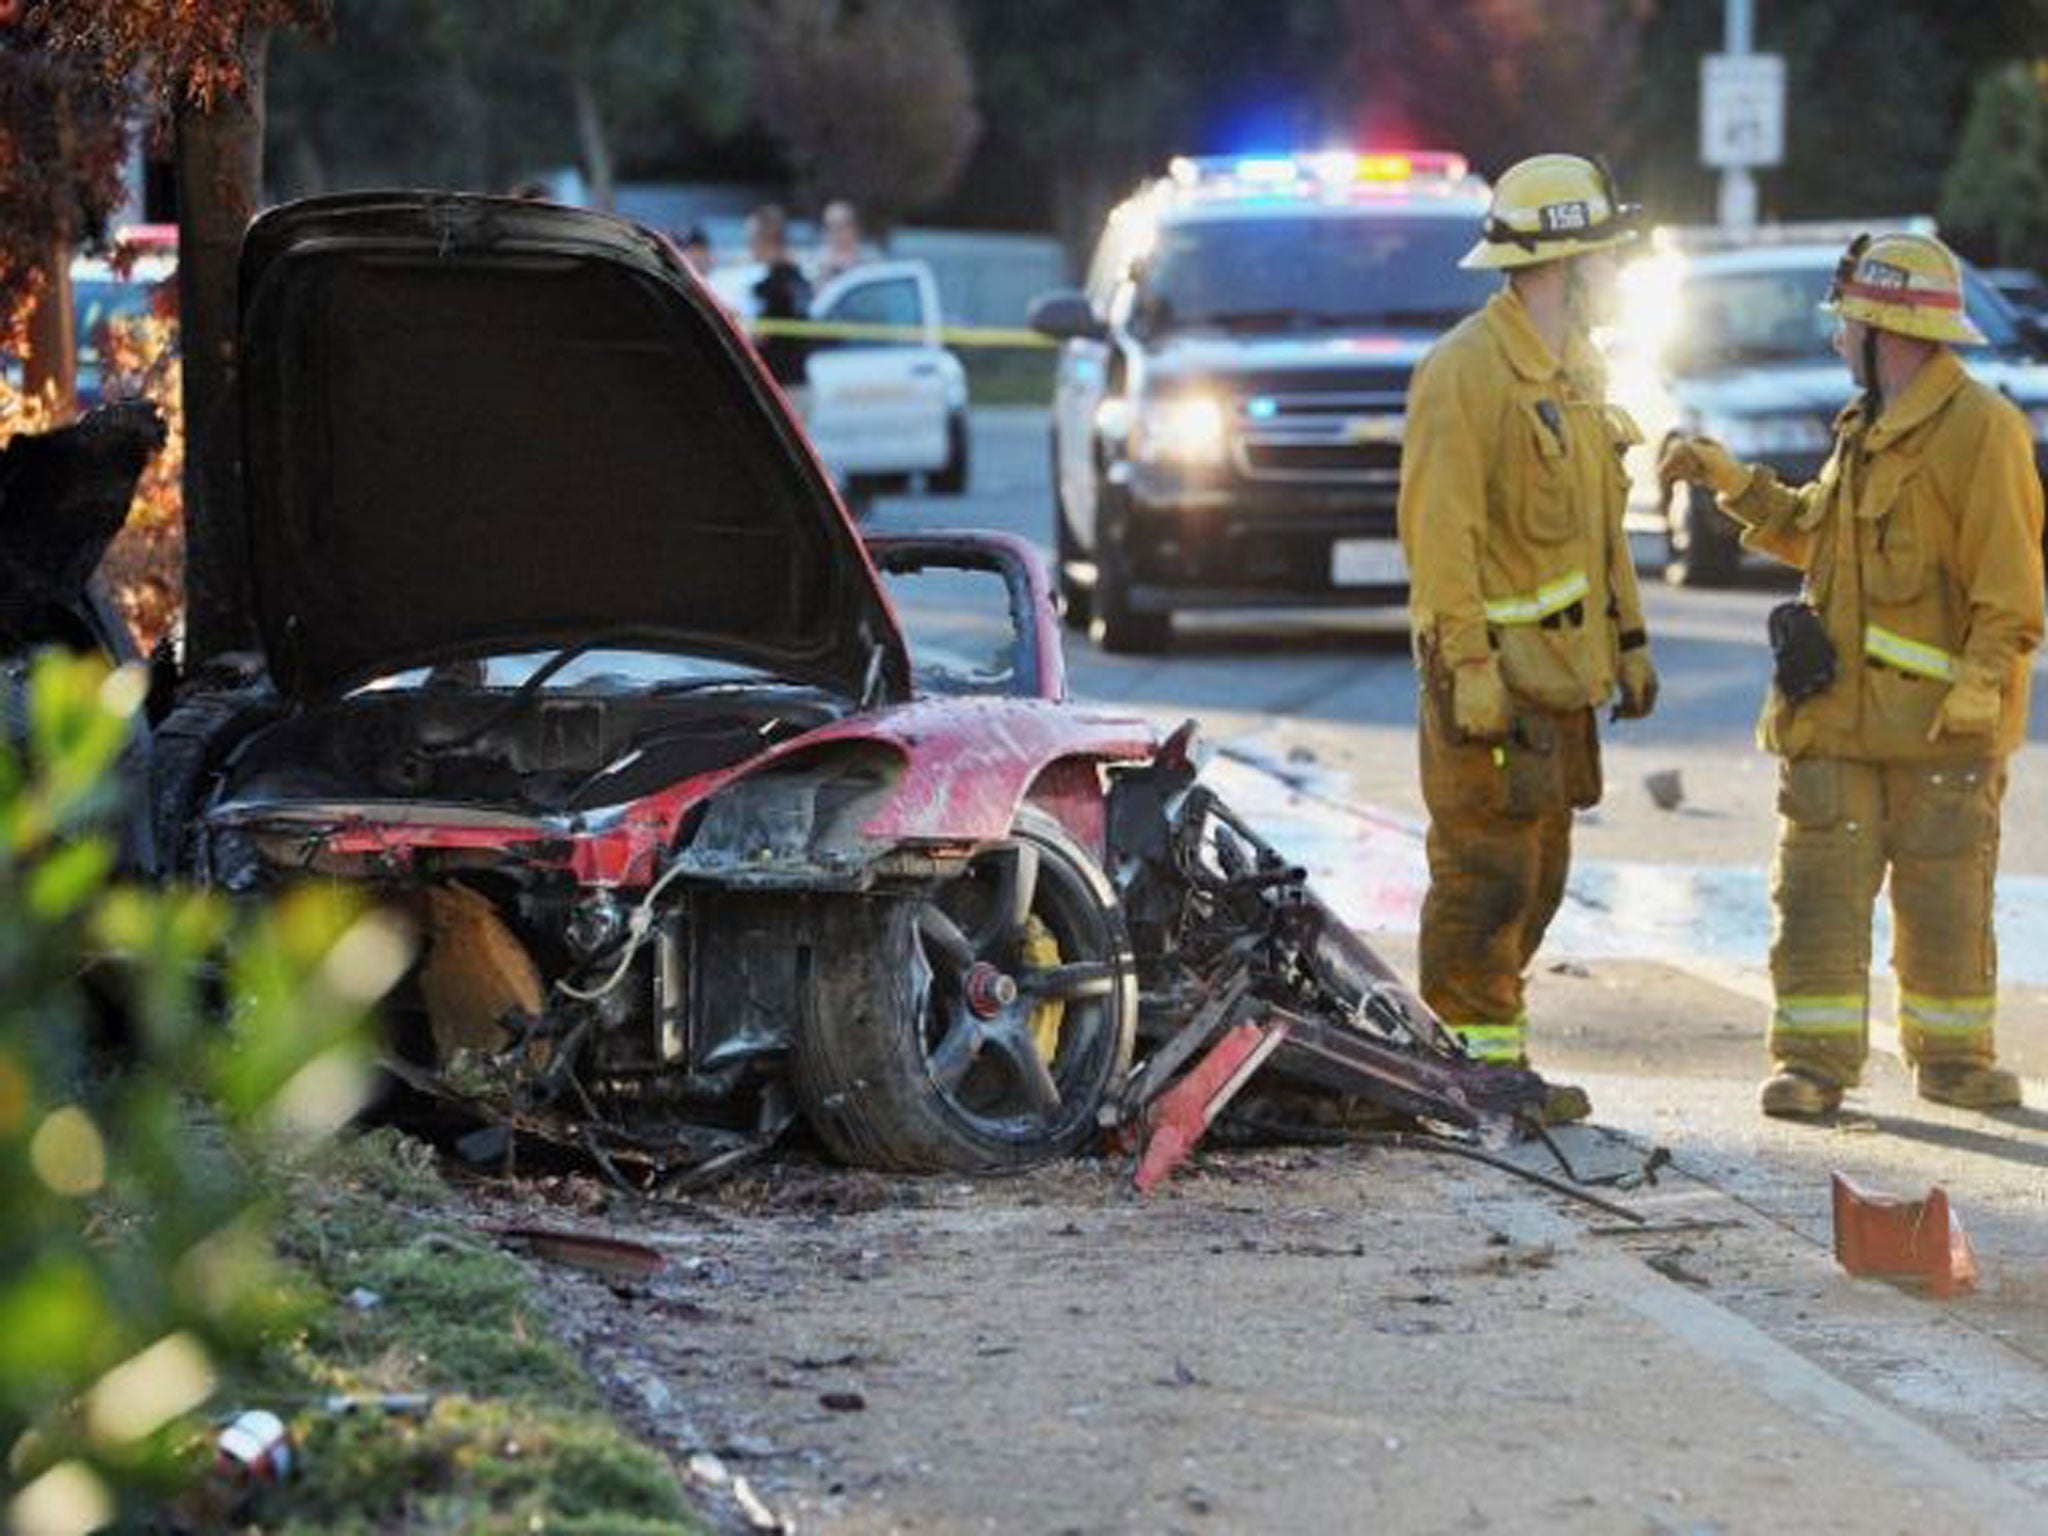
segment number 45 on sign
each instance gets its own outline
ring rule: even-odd
[[[1775,54],[1720,54],[1703,57],[1701,99],[1701,159],[1705,165],[1719,168],[1773,166],[1782,163],[1784,146],[1785,72],[1783,57]]]

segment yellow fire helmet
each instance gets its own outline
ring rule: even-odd
[[[1459,266],[1470,269],[1508,269],[1529,266],[1617,246],[1638,238],[1638,208],[1621,204],[1611,176],[1603,163],[1568,154],[1545,154],[1523,160],[1508,169],[1495,185],[1481,239],[1462,259]]]
[[[1930,341],[1975,345],[1985,344],[1986,338],[1966,314],[1959,260],[1938,238],[1914,233],[1894,233],[1877,236],[1859,235],[1844,252],[1823,308],[1881,330]]]

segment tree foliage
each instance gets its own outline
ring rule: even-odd
[[[287,39],[276,53],[272,143],[279,149],[278,182],[301,194],[343,186],[408,182],[485,189],[503,188],[542,167],[579,163],[597,201],[606,201],[617,167],[696,149],[738,129],[745,102],[746,74],[735,0],[347,0],[337,9],[332,47]]]
[[[30,17],[48,28],[54,43],[97,62],[109,79],[138,79],[152,95],[171,103],[189,103],[205,110],[245,89],[248,37],[287,26],[323,31],[332,19],[333,0],[33,0]]]
[[[1984,76],[1978,84],[1955,159],[1943,184],[1940,213],[1943,225],[1990,260],[2007,265],[2038,261],[2048,254],[2048,89],[2042,65],[2016,62]]]
[[[859,5],[815,0],[760,0],[751,17],[757,109],[765,126],[783,148],[804,198],[845,197],[855,201],[871,224],[883,228],[945,194],[964,168],[980,131],[972,63],[951,0],[867,0]]]
[[[1622,107],[1635,70],[1644,9],[1636,0],[1453,0],[1347,0],[1348,74],[1354,88],[1351,126],[1361,140],[1460,149],[1491,172],[1528,155],[1552,151],[1614,154],[1627,134]]]
[[[0,347],[26,357],[29,394],[46,397],[57,415],[68,414],[75,383],[75,346],[67,266],[77,244],[99,238],[121,195],[120,169],[130,104],[125,86],[80,58],[48,48],[42,25],[31,21],[0,34]]]
[[[1014,201],[1039,181],[1049,221],[1073,245],[1092,236],[1107,205],[1176,152],[1233,150],[1325,141],[1345,122],[1353,89],[1341,66],[1345,36],[1339,0],[1279,0],[1251,7],[1232,0],[1133,0],[1111,7],[1090,0],[961,0],[990,135],[968,181]]]
[[[130,103],[118,80],[111,80],[90,61],[49,48],[39,28],[0,33],[0,285],[11,293],[42,271],[51,254],[53,236],[77,238],[97,235],[121,196],[120,167],[127,140],[125,119]]]

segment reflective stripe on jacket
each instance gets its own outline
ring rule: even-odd
[[[1721,505],[1745,526],[1744,543],[1805,570],[1807,598],[1821,613],[1837,654],[1837,677],[1831,688],[1794,708],[1772,689],[1758,729],[1764,746],[1785,756],[1827,755],[1871,761],[1961,761],[2011,753],[2026,737],[2032,653],[2043,634],[2042,493],[2026,418],[1997,391],[1973,380],[1946,349],[1930,360],[1874,424],[1865,424],[1860,403],[1841,413],[1833,452],[1813,483],[1794,489],[1782,486],[1768,469],[1759,470],[1743,493]],[[1977,683],[1997,691],[2001,705],[1994,734],[1926,739],[1949,685]]]
[[[1521,701],[1557,711],[1599,705],[1613,692],[1620,635],[1643,628],[1640,598],[1620,523],[1628,490],[1619,455],[1640,437],[1624,412],[1606,405],[1600,364],[1583,335],[1570,339],[1562,364],[1551,354],[1510,286],[1440,340],[1417,369],[1408,396],[1399,506],[1400,535],[1411,573],[1411,617],[1418,645],[1452,666],[1497,652],[1506,688]]]

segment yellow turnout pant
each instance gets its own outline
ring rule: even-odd
[[[1996,957],[1992,908],[2005,768],[1996,760],[1944,766],[1858,762],[1833,758],[1799,758],[1781,764],[1779,844],[1772,882],[1775,928],[1770,960],[1776,998],[1768,1044],[1774,1062],[1844,1086],[1856,1082],[1866,1054],[1872,906],[1880,886],[1889,872],[1901,1045],[1910,1062],[1990,1062],[1994,1056]]]
[[[1420,920],[1420,982],[1424,1000],[1482,1061],[1517,1061],[1526,1058],[1524,974],[1562,900],[1569,870],[1573,810],[1597,803],[1602,791],[1597,730],[1591,709],[1557,713],[1518,709],[1512,738],[1498,747],[1458,739],[1438,689],[1425,687],[1421,701],[1421,783],[1430,818],[1427,846],[1430,881]]]

